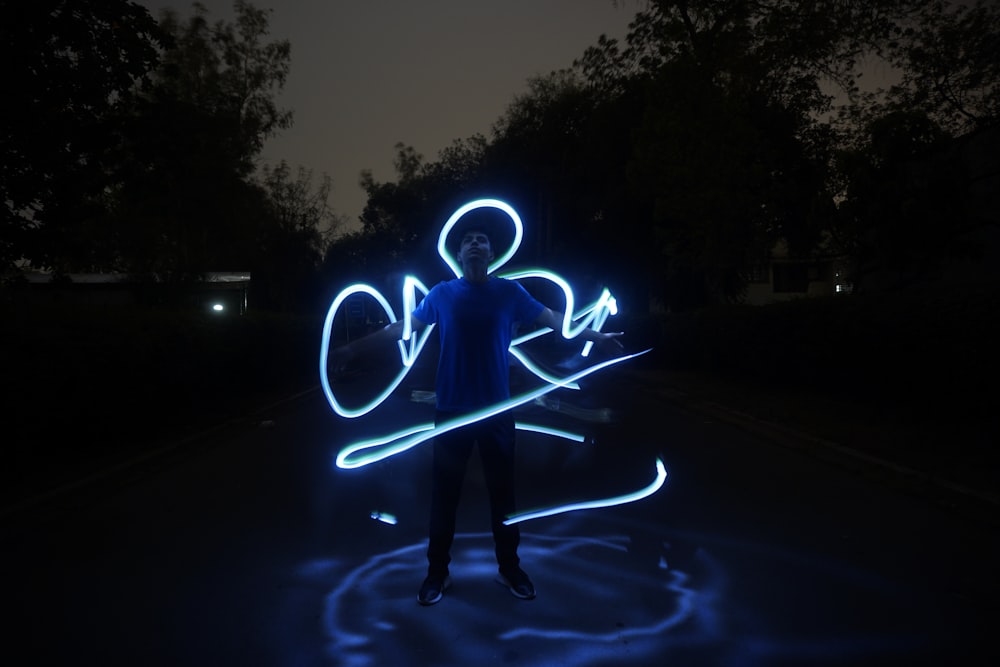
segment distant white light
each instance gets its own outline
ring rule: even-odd
[[[212,306],[213,311],[220,312],[224,311],[224,307],[221,303],[217,303]]]

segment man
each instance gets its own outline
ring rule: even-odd
[[[489,266],[495,255],[486,226],[466,226],[456,256],[463,276],[434,286],[411,314],[415,331],[433,323],[438,326],[440,355],[436,376],[436,426],[503,402],[510,398],[508,352],[516,324],[534,324],[561,330],[563,317],[537,301],[518,283],[489,275]],[[436,437],[433,446],[432,489],[428,550],[428,572],[418,594],[418,602],[424,606],[436,604],[450,585],[449,566],[459,498],[469,457],[474,446],[478,444],[489,495],[491,522],[499,571],[497,580],[518,598],[529,600],[535,597],[534,585],[519,565],[519,527],[503,525],[503,521],[515,512],[515,429],[513,413],[509,410],[469,425],[447,431]],[[616,334],[603,333],[586,328],[579,338],[621,348]],[[402,320],[363,340],[398,340],[402,334]],[[342,360],[355,355],[349,344],[339,355]]]

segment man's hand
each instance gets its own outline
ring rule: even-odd
[[[593,342],[595,347],[599,347],[602,353],[610,355],[618,355],[624,351],[624,347],[618,339],[625,332],[600,332],[586,327],[579,336],[584,340]],[[557,332],[561,331],[564,314],[552,310],[546,306],[535,320],[536,324],[547,327]]]

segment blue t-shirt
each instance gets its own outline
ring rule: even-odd
[[[515,323],[532,323],[545,307],[530,295],[520,284],[510,280],[494,277],[483,283],[475,283],[459,278],[437,284],[418,305],[412,315],[423,323],[438,325],[441,351],[436,377],[437,408],[443,411],[465,411],[483,408],[510,398],[508,354]]]

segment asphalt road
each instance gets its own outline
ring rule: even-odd
[[[423,573],[430,447],[422,446],[363,468],[342,471],[331,464],[338,450],[349,443],[429,420],[432,411],[403,388],[373,415],[350,421],[335,417],[318,391],[120,470],[92,484],[3,516],[4,663],[11,665],[733,665],[1000,665],[996,644],[998,535],[993,529],[809,455],[772,444],[763,436],[675,407],[653,382],[639,382],[623,370],[608,370],[575,392],[558,391],[559,411],[535,404],[518,411],[518,419],[572,429],[588,437],[583,444],[529,432],[519,436],[520,505],[525,509],[619,496],[652,483],[660,457],[669,475],[653,496],[614,507],[574,511],[522,523],[522,565],[536,583],[538,599],[520,602],[496,583],[484,485],[475,459],[469,470],[453,557],[453,587],[439,604],[425,609],[415,602]],[[371,519],[374,511],[395,517],[395,525]],[[363,380],[347,392],[366,390]]]

